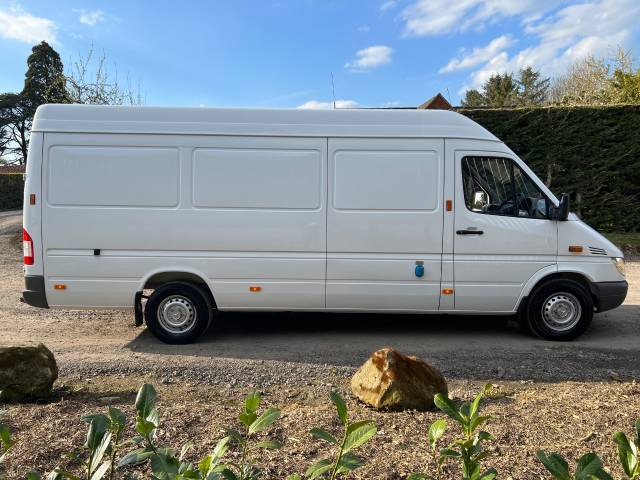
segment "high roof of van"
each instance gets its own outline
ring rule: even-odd
[[[467,117],[452,111],[436,110],[350,109],[319,110],[307,109],[195,108],[170,107],[98,106],[58,104],[48,104],[39,107],[35,115],[32,132],[88,133],[188,134],[195,135],[256,135],[281,136],[356,137],[407,137],[462,138],[499,141],[494,135]]]

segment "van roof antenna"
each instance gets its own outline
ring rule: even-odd
[[[331,72],[331,81],[332,87],[333,105],[333,109],[336,109],[336,105],[335,88],[333,72]]]

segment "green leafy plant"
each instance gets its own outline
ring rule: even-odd
[[[5,460],[7,452],[12,448],[16,441],[13,440],[11,432],[8,426],[1,421],[2,417],[4,416],[4,412],[0,410],[0,465]]]
[[[197,466],[185,461],[185,456],[192,446],[188,444],[183,446],[179,455],[171,448],[158,447],[155,442],[157,430],[159,426],[159,415],[156,408],[157,392],[151,384],[144,384],[139,391],[135,401],[136,415],[136,430],[138,435],[130,441],[139,447],[123,457],[117,467],[141,464],[148,461],[152,472],[152,480],[184,480],[188,479],[205,480],[217,480],[223,468],[218,462],[226,451],[228,438],[221,440],[212,453],[203,459]]]
[[[553,476],[556,480],[612,480],[612,478],[602,467],[602,460],[594,453],[588,453],[584,455],[577,461],[574,474],[570,473],[568,464],[564,458],[558,453],[552,453],[548,455],[543,450],[538,450],[536,456],[545,467]]]
[[[257,412],[262,399],[261,394],[257,391],[252,391],[245,399],[243,409],[238,417],[244,428],[242,432],[234,429],[229,429],[229,436],[240,451],[240,462],[229,462],[223,476],[229,480],[253,480],[261,476],[262,470],[254,464],[252,456],[256,449],[279,449],[281,446],[280,442],[272,440],[264,440],[253,443],[255,436],[269,427],[279,418],[281,411],[275,408],[267,408],[259,416]]]
[[[307,469],[305,476],[310,480],[318,478],[328,478],[332,480],[341,475],[349,473],[364,464],[364,459],[351,452],[361,446],[374,436],[377,430],[375,423],[367,420],[350,423],[348,419],[347,407],[342,397],[335,391],[329,395],[336,408],[338,417],[344,429],[343,435],[340,441],[329,432],[321,428],[314,428],[309,431],[314,437],[330,444],[335,447],[337,453],[334,459],[328,458],[320,460]],[[289,476],[289,480],[300,480],[300,475]]]
[[[438,477],[434,477],[425,473],[415,473],[409,476],[409,480],[428,480],[441,477],[443,464],[450,459],[460,463],[462,480],[493,480],[497,475],[496,469],[490,468],[482,472],[480,463],[491,455],[483,446],[483,442],[493,439],[489,433],[479,428],[492,417],[480,415],[480,403],[483,396],[490,391],[491,385],[487,384],[476,396],[472,402],[466,402],[458,406],[447,397],[439,393],[434,398],[435,404],[439,409],[456,422],[460,428],[462,436],[438,452],[437,447],[439,440],[447,429],[447,421],[442,419],[437,420],[431,424],[428,435],[430,446],[435,460],[437,456],[436,465]]]
[[[614,441],[617,446],[619,458],[626,476],[631,480],[636,480],[640,479],[640,418],[635,423],[635,439],[628,439],[624,432],[618,432],[614,434]]]

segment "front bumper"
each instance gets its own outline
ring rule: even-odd
[[[595,282],[591,283],[591,290],[595,298],[597,310],[599,312],[610,310],[617,307],[623,303],[626,297],[628,290],[628,283],[625,281],[616,281],[612,282]]]
[[[25,290],[22,291],[22,296],[21,301],[35,307],[44,308],[49,308],[48,303],[46,298],[44,277],[40,275],[27,275],[25,278]]]

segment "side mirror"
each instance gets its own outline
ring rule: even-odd
[[[559,207],[552,206],[550,210],[550,216],[552,220],[562,221],[566,221],[568,217],[569,213],[570,203],[570,199],[569,194],[563,193],[560,198]]]

